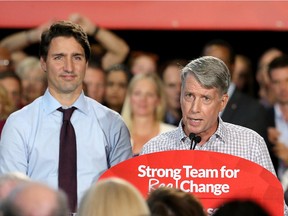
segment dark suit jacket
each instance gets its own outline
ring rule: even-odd
[[[267,137],[267,128],[268,124],[267,119],[267,112],[265,108],[255,99],[249,96],[242,93],[236,89],[235,90],[230,98],[224,111],[221,118],[223,119],[223,121],[243,126],[251,129],[255,131],[265,138]]]
[[[221,117],[223,121],[243,126],[251,129],[255,131],[262,136],[265,140],[272,160],[275,170],[278,166],[278,161],[272,151],[272,144],[268,140],[267,129],[270,123],[269,123],[267,110],[255,99],[251,97],[240,92],[239,90],[235,89],[235,90],[230,98],[224,111]]]

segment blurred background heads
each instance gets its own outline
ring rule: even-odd
[[[238,54],[235,59],[235,65],[233,74],[232,81],[240,91],[253,97],[256,97],[254,90],[255,86],[254,83],[254,75],[253,73],[251,60],[246,56]]]
[[[220,206],[217,211],[212,215],[214,216],[261,216],[268,216],[270,215],[264,208],[254,201],[250,200],[231,200],[233,201],[229,201]]]
[[[11,55],[12,54],[8,51],[9,50],[3,47],[0,47],[0,72],[9,71],[7,70],[12,70],[14,69],[12,60]]]
[[[56,190],[44,184],[36,182],[27,182],[26,184],[22,184],[17,186],[7,197],[1,204],[1,209],[4,215],[11,215],[12,212],[14,216],[65,216],[69,215],[68,212],[68,208],[66,195],[60,190]]]
[[[147,200],[151,212],[151,216],[207,216],[201,203],[195,196],[190,193],[187,193],[179,189],[166,187],[160,187],[150,193]]]
[[[202,55],[205,56],[213,56],[220,59],[225,63],[229,70],[231,74],[231,77],[233,77],[233,75],[235,60],[236,55],[232,46],[226,41],[219,39],[214,39],[216,40],[212,40],[205,44],[204,48],[203,46]]]
[[[104,70],[101,65],[101,61],[99,55],[100,55],[98,49],[97,45],[92,45],[91,48],[91,54],[90,58],[88,62],[88,67],[86,71],[84,79],[85,89],[87,96],[92,98],[99,102],[99,103],[103,103],[104,99],[105,92],[106,78],[106,74]]]
[[[107,70],[106,73],[106,83],[105,96],[105,100],[104,104],[111,109],[119,113],[121,113],[122,107],[123,106],[127,90],[129,81],[130,81],[131,75],[127,68],[122,64],[116,64],[118,65],[114,65]]]
[[[164,118],[164,122],[178,126],[182,116],[181,111],[180,101],[181,87],[181,70],[188,62],[187,60],[181,59],[176,59],[167,62],[163,64],[161,69],[160,70],[161,77],[163,81],[165,94],[167,103],[166,110]]]
[[[0,176],[0,201],[3,201],[10,193],[13,189],[22,184],[24,184],[30,182],[30,178],[22,173],[18,172],[10,172],[12,173],[7,173]]]
[[[150,212],[146,201],[142,195],[134,185],[127,181],[123,179],[117,178],[110,178],[101,180],[91,187],[84,196],[81,202],[78,213],[79,216],[131,216],[149,216]]]
[[[105,84],[106,76],[104,71],[103,70],[100,66],[93,65],[89,65],[87,69],[85,74],[84,81],[87,96],[92,98],[99,102],[99,103],[103,103],[105,92]]]
[[[258,94],[260,101],[265,107],[269,107],[273,105],[275,101],[274,95],[270,89],[270,80],[268,74],[268,66],[273,59],[282,55],[283,54],[281,50],[275,48],[271,48],[267,50],[261,55],[261,56],[258,62],[258,66],[256,74],[256,79],[259,85],[259,89]]]
[[[157,73],[158,62],[159,58],[155,53],[140,51],[133,51],[130,56],[129,63],[128,63],[132,74],[134,75],[144,73]]]
[[[6,89],[0,84],[0,120],[6,120],[10,114],[14,111],[15,111],[15,107],[12,100],[11,99],[8,95],[8,93]]]
[[[40,96],[42,96],[44,93],[47,87],[47,82],[46,73],[42,70],[41,66],[40,61],[38,58],[30,56],[31,57],[27,57],[19,63],[16,69],[16,74],[20,77],[22,86],[22,91],[21,102],[23,106],[24,106],[30,103]]]
[[[21,107],[21,93],[22,89],[21,85],[21,81],[17,74],[12,71],[8,71],[0,73],[0,84],[6,89],[8,97],[10,98],[10,101],[12,101],[14,111]]]

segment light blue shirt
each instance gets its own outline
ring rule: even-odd
[[[279,137],[279,141],[284,144],[288,147],[288,124],[285,120],[281,110],[279,104],[276,103],[274,106],[275,114],[275,122],[277,130],[281,133]],[[284,162],[279,159],[278,176],[281,181],[283,180],[283,175],[288,168],[286,164]]]
[[[54,188],[58,188],[58,170],[60,129],[62,125],[62,118],[63,114],[56,109],[62,106],[50,93],[47,89],[44,95],[22,109],[11,114],[7,120],[2,132],[0,144],[0,173],[3,174],[8,172],[17,171],[24,173],[34,180],[46,183]],[[78,194],[78,203],[86,190],[96,181],[102,173],[112,166],[131,157],[132,153],[129,132],[120,115],[88,97],[82,93],[73,105],[77,108],[70,119],[75,129],[77,146],[77,172]]]

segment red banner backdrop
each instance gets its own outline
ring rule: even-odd
[[[257,164],[242,158],[226,154],[206,151],[184,151],[169,151],[150,154],[136,157],[123,162],[109,169],[102,175],[100,179],[112,177],[119,177],[127,180],[137,187],[146,198],[150,191],[162,186],[175,187],[191,193],[200,199],[208,214],[213,213],[218,206],[224,202],[236,198],[247,198],[255,200],[274,216],[283,216],[284,208],[283,190],[282,186],[276,177],[269,171]]]
[[[53,19],[66,19],[72,13],[80,13],[88,17],[95,23],[110,29],[151,29],[164,30],[168,29],[191,30],[288,30],[288,15],[287,11],[288,5],[288,1],[187,1],[105,1],[33,1],[21,0],[19,1],[1,1],[0,14],[0,28],[27,28],[34,27]]]

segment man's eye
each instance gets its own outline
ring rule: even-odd
[[[193,94],[189,93],[186,93],[184,96],[187,101],[192,101],[193,99]]]
[[[204,99],[205,101],[209,101],[210,99],[210,98],[205,96]]]
[[[61,56],[56,56],[55,55],[54,60],[59,60],[63,57]]]
[[[75,56],[74,59],[78,60],[82,60],[82,56]]]
[[[190,97],[191,99],[192,95],[191,93],[186,93],[185,97],[186,95],[186,97]]]
[[[206,96],[203,97],[203,102],[205,103],[209,103],[211,100],[211,98]]]

